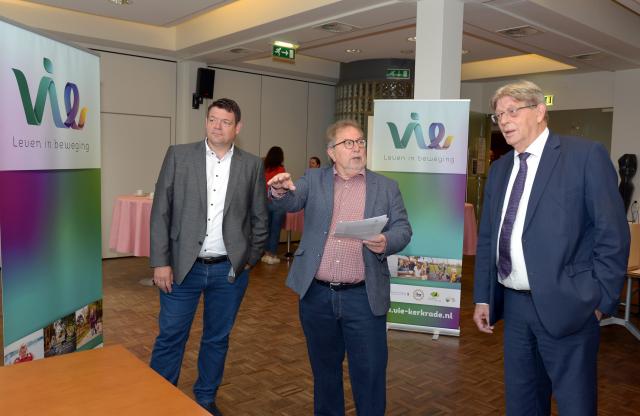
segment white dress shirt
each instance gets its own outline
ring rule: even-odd
[[[511,237],[511,256],[512,270],[509,276],[503,279],[498,277],[499,281],[506,287],[517,290],[530,290],[522,243],[522,237],[525,219],[530,196],[533,184],[542,154],[549,135],[549,131],[546,127],[543,132],[529,145],[525,151],[531,155],[526,159],[527,167],[527,174],[521,199],[518,206],[518,210],[516,215]],[[503,222],[512,188],[520,165],[519,153],[514,151],[513,166],[509,182],[507,187],[503,204],[500,225],[501,231]],[[499,245],[498,243],[496,261],[499,261]]]
[[[221,159],[211,150],[205,137],[206,165],[207,201],[207,219],[206,234],[199,257],[214,257],[226,255],[227,251],[223,239],[222,227],[223,219],[223,213],[232,157],[234,148],[233,144]]]

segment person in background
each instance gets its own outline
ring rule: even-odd
[[[349,367],[349,373],[357,414],[363,416],[383,416],[386,408],[386,372],[388,353],[387,344],[386,315],[390,305],[390,275],[386,257],[401,250],[409,243],[412,233],[398,185],[395,181],[366,169],[366,140],[359,124],[351,119],[333,123],[327,130],[327,152],[335,165],[319,169],[310,169],[294,184],[289,173],[280,173],[269,181],[274,202],[292,213],[304,208],[304,234],[297,250],[286,283],[300,296],[299,315],[307,342],[308,352],[314,379],[314,415],[345,415],[342,367],[346,351]],[[365,240],[335,237],[334,232],[338,222],[360,220],[386,214],[389,220],[380,233]]]
[[[629,231],[621,198],[617,188],[617,176],[607,151],[601,144],[574,137],[561,136],[548,130],[544,95],[538,86],[528,81],[519,81],[499,88],[491,100],[492,118],[513,150],[492,164],[485,190],[474,274],[474,321],[481,332],[492,333],[496,321],[504,319],[504,371],[506,410],[507,416],[550,415],[552,394],[557,401],[558,413],[563,416],[595,416],[597,412],[597,361],[600,332],[599,320],[603,314],[615,311],[623,284],[629,250]]]
[[[234,100],[225,98],[214,101],[208,108],[205,123],[206,137],[198,142],[172,146],[168,149],[156,184],[151,214],[151,243],[150,264],[154,269],[153,283],[158,287],[160,296],[159,333],[153,349],[150,367],[173,384],[177,385],[186,344],[191,326],[201,295],[203,295],[203,329],[198,359],[198,377],[193,388],[196,402],[216,416],[222,415],[215,401],[218,388],[222,380],[230,334],[248,284],[249,270],[260,260],[267,235],[267,214],[264,172],[261,159],[235,146],[235,140],[242,127],[240,108]]]
[[[279,208],[272,203],[270,195],[268,198],[267,206],[268,210],[268,222],[269,232],[265,248],[265,254],[262,256],[261,261],[268,264],[276,264],[281,262],[277,254],[277,248],[279,243],[281,228],[285,218],[286,212],[281,208]],[[265,175],[266,182],[276,175],[285,172],[284,164],[284,156],[282,148],[277,146],[272,146],[268,151],[264,159]]]
[[[309,168],[320,168],[321,166],[321,162],[319,158],[315,156],[313,156],[309,158],[308,165]]]

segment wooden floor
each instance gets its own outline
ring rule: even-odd
[[[305,344],[298,318],[296,296],[283,285],[289,265],[285,262],[278,265],[260,264],[254,271],[233,332],[223,383],[219,390],[217,402],[222,411],[231,416],[312,415],[312,382]],[[479,333],[472,321],[472,278],[473,258],[464,258],[462,291],[461,337],[442,337],[435,342],[429,334],[389,331],[388,404],[387,416],[413,415],[504,415],[504,402],[502,378],[502,324],[492,336]],[[104,326],[106,345],[122,344],[142,360],[148,363],[157,327],[158,297],[156,288],[141,286],[137,280],[151,275],[146,258],[124,258],[104,261]],[[599,416],[640,415],[640,342],[619,325],[602,328],[599,368]],[[179,388],[192,397],[191,387],[197,374],[197,353],[202,321],[196,317],[183,364]],[[356,415],[347,379],[347,415]]]

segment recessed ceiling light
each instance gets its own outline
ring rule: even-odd
[[[416,36],[411,36],[413,37],[409,37],[408,36],[407,41],[412,42],[416,42]]]
[[[129,5],[133,3],[133,1],[131,0],[108,0],[109,2],[114,4],[117,5]]]
[[[357,48],[352,48],[350,49],[346,49],[345,52],[353,54],[361,53],[361,50]]]
[[[360,29],[358,27],[351,25],[335,21],[314,26],[313,28],[333,33],[344,33],[351,32],[355,30]]]

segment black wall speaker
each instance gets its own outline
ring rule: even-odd
[[[206,68],[198,68],[197,73],[196,94],[201,98],[205,98],[210,99],[213,97],[213,93],[215,76],[215,70]]]

